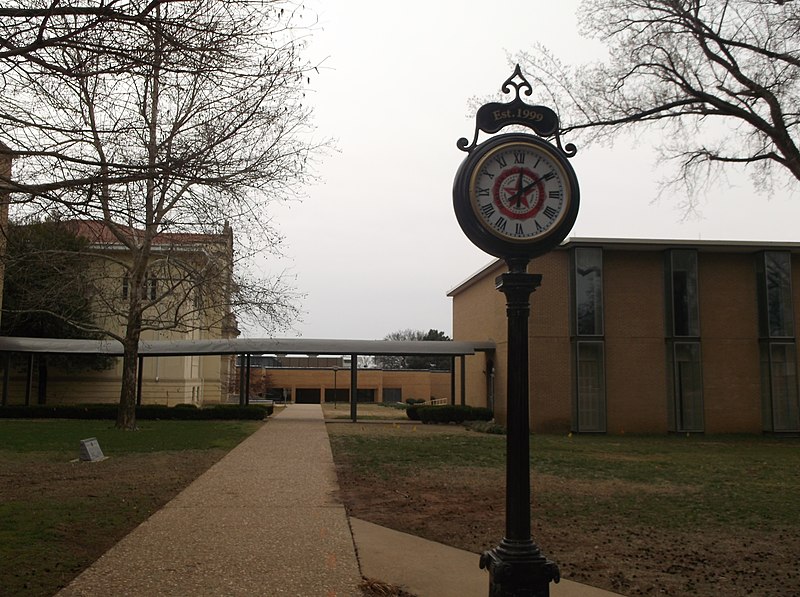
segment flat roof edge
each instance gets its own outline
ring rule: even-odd
[[[231,339],[139,341],[139,354],[143,356],[169,356],[243,354],[370,355],[423,355],[460,356],[494,349],[494,342],[488,340],[480,341],[407,341],[316,339],[239,338]],[[42,338],[0,337],[0,351],[21,353],[104,354],[114,356],[123,356],[122,344],[115,340],[89,340]]]

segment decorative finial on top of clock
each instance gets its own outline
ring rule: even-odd
[[[529,97],[532,93],[532,87],[522,73],[520,65],[517,64],[513,73],[503,84],[501,88],[502,92],[506,94],[510,93],[511,91],[510,87],[514,87],[516,91],[516,99],[520,99],[520,90],[525,88],[525,95]],[[521,81],[515,81],[515,78],[519,78]]]
[[[577,152],[576,147],[571,143],[562,148],[559,131],[559,119],[555,111],[545,106],[528,104],[521,99],[521,95],[530,96],[533,91],[531,85],[522,73],[520,65],[517,64],[512,75],[502,84],[501,91],[506,94],[510,94],[514,90],[515,96],[510,102],[492,102],[485,104],[479,108],[476,114],[476,124],[472,142],[462,136],[457,142],[457,147],[468,153],[472,152],[478,144],[479,131],[493,134],[508,126],[514,125],[527,127],[543,138],[555,137],[556,145],[561,152],[567,157],[573,157]]]

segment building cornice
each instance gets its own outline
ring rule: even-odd
[[[695,249],[700,252],[739,253],[757,253],[763,251],[788,251],[794,253],[800,253],[800,242],[788,241],[751,241],[684,239],[646,239],[624,238],[586,237],[569,237],[554,250],[563,251],[578,247],[595,247],[612,250],[644,252],[655,252],[673,249]],[[495,270],[502,267],[503,259],[495,259],[447,292],[447,297],[452,297],[468,288]]]

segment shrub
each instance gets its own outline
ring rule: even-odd
[[[207,412],[209,416],[202,417],[206,419],[227,419],[231,420],[235,419],[262,420],[273,413],[273,405],[253,405],[242,406],[236,405],[218,405],[208,408],[200,409],[199,412]]]
[[[406,403],[411,406],[418,404],[422,404],[426,402],[426,400],[424,399],[420,399],[410,398],[405,400]]]
[[[419,410],[420,406],[415,405],[411,405],[406,409],[406,413],[409,419],[415,421],[420,421]]]
[[[262,420],[273,413],[273,407],[265,405],[251,405],[247,406],[231,405],[216,405],[205,408],[197,408],[185,403],[171,407],[160,405],[144,405],[136,407],[136,416],[140,420]],[[117,404],[76,404],[74,405],[37,405],[33,406],[11,405],[0,407],[0,418],[26,418],[30,419],[51,418],[105,420],[115,420],[117,416]]]
[[[417,407],[417,413],[421,422],[426,423],[461,423],[475,420],[488,421],[493,418],[493,414],[491,410],[487,408],[456,405],[448,405],[444,406],[425,406]]]
[[[53,418],[99,420],[115,420],[117,412],[117,405],[100,403],[96,404],[54,405],[9,405],[0,408],[0,418],[23,418],[30,419]]]

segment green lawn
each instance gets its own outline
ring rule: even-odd
[[[221,421],[139,421],[137,433],[115,429],[113,421],[73,420],[56,420],[52,419],[34,420],[12,420],[0,419],[0,451],[21,453],[30,452],[50,452],[53,458],[73,458],[79,456],[79,440],[96,437],[105,455],[157,451],[222,449],[229,450],[259,426],[261,422]]]
[[[619,481],[633,487],[642,487],[645,491],[628,493],[622,498],[617,496],[614,508],[625,510],[639,522],[664,527],[695,529],[708,525],[766,530],[780,526],[800,527],[800,510],[796,506],[800,491],[800,442],[795,439],[778,439],[758,437],[636,437],[617,438],[581,436],[570,438],[535,438],[532,452],[534,471],[570,479]],[[584,510],[586,503],[582,500],[573,506]]]
[[[761,529],[784,525],[800,527],[800,474],[800,438],[779,439],[754,436],[719,437],[683,436],[569,436],[535,435],[531,437],[531,466],[534,486],[539,498],[564,515],[601,516],[603,508],[624,509],[640,522],[665,526],[724,525],[732,524]],[[345,459],[356,470],[386,477],[409,474],[416,469],[434,470],[455,467],[485,468],[503,470],[505,465],[505,437],[463,432],[454,428],[420,426],[418,433],[404,427],[396,430],[361,434],[338,433],[336,427],[328,426],[336,459]],[[549,492],[546,484],[536,487],[536,475],[545,475],[589,484],[606,481],[628,487],[632,491],[616,492],[607,501],[601,497],[577,494],[569,496]]]
[[[531,437],[532,533],[546,554],[558,562],[564,577],[626,595],[763,595],[793,597],[800,594],[797,554],[800,548],[800,438],[671,436],[576,436],[535,435]],[[471,432],[454,425],[328,424],[344,500],[353,516],[477,553],[497,545],[504,527],[505,437]]]
[[[248,421],[141,421],[137,432],[119,431],[108,421],[57,420],[0,420],[0,591],[0,595],[44,596],[53,594],[132,529],[143,521],[232,448],[264,423]],[[107,459],[100,462],[78,462],[80,439],[96,437]]]

